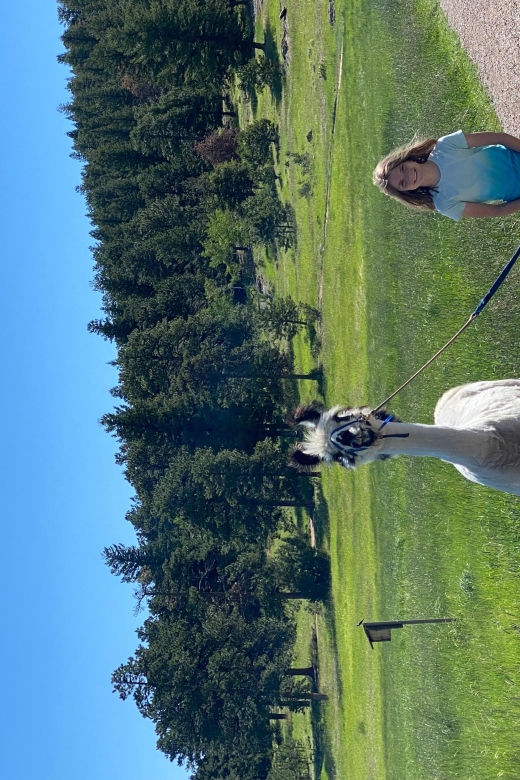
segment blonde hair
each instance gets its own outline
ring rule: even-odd
[[[420,187],[415,190],[399,191],[390,185],[388,178],[392,170],[402,163],[411,160],[421,164],[427,161],[436,144],[438,139],[430,138],[421,140],[414,136],[411,142],[394,150],[379,162],[373,172],[373,183],[385,194],[390,196],[409,207],[420,210],[435,210],[432,195],[432,188],[426,187]]]

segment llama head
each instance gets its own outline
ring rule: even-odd
[[[363,464],[376,460],[386,460],[389,456],[381,452],[383,448],[381,429],[389,418],[389,414],[383,409],[371,415],[369,407],[356,408],[336,406],[324,412],[316,402],[308,405],[298,407],[294,414],[291,423],[304,428],[304,439],[293,448],[291,458],[292,464],[301,469],[310,468],[322,462],[329,464],[336,463],[346,468],[354,469]]]

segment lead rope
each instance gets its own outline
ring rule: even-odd
[[[369,414],[373,414],[377,412],[406,387],[432,363],[458,338],[479,315],[504,281],[520,255],[520,245],[514,253],[495,281],[466,322],[448,342],[440,349],[417,371],[404,383],[381,403],[370,411]]]

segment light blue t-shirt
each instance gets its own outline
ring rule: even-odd
[[[438,140],[428,159],[436,163],[440,170],[441,176],[436,188],[438,192],[432,191],[433,204],[438,212],[456,221],[460,220],[467,202],[511,201],[520,198],[520,153],[512,151],[501,145],[496,145],[468,148],[464,133],[460,130]]]

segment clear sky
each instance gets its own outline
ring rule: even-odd
[[[67,121],[56,109],[67,100],[65,67],[57,64],[61,32],[53,0],[24,0],[3,4],[0,47],[1,79],[0,245],[2,274],[0,287],[1,381],[1,505],[0,586],[3,605],[0,653],[2,684],[0,776],[6,780],[182,780],[186,775],[156,750],[153,725],[141,718],[132,702],[123,702],[111,691],[110,672],[133,653],[138,641],[133,630],[143,618],[133,618],[132,589],[112,577],[100,558],[103,547],[115,542],[133,543],[132,527],[124,520],[131,493],[114,461],[116,443],[99,427],[98,418],[113,406],[109,388],[116,383],[115,371],[107,363],[114,357],[111,346],[86,331],[88,321],[99,316],[100,297],[91,289],[92,262],[85,204],[74,188],[80,183],[80,164],[71,160]]]

